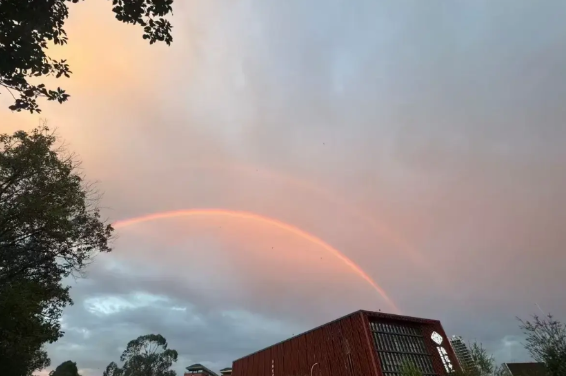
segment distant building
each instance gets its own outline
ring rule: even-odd
[[[232,374],[232,369],[231,367],[227,367],[220,370],[221,375],[226,376],[231,376]]]
[[[546,369],[543,363],[529,362],[531,363],[503,363],[508,372],[509,376],[546,376]]]
[[[200,364],[194,364],[186,368],[187,370],[188,371],[183,374],[186,376],[190,376],[194,375],[195,376],[199,375],[206,376],[218,376],[216,373],[204,366]]]
[[[454,352],[439,321],[370,311],[358,311],[353,313],[234,361],[233,366],[233,376],[294,376],[298,375],[315,376],[401,376],[402,365],[411,361],[425,376],[444,376],[460,369]]]
[[[470,371],[474,369],[475,367],[470,351],[463,340],[461,336],[451,336],[450,343],[455,353],[461,368]]]

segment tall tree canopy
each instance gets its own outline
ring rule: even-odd
[[[116,363],[112,362],[108,365],[102,376],[175,376],[176,372],[170,369],[173,364],[177,361],[178,355],[177,350],[168,349],[168,345],[166,339],[161,335],[150,334],[138,337],[138,338],[129,342],[126,349],[121,355],[120,360],[124,363],[121,369]]]
[[[64,45],[68,40],[64,25],[69,14],[68,3],[79,3],[79,0],[1,0],[0,5],[0,86],[4,87],[14,98],[14,104],[9,107],[13,111],[41,112],[37,100],[41,97],[62,103],[70,97],[62,88],[50,89],[43,84],[36,84],[29,81],[31,77],[54,76],[58,78],[62,76],[68,77],[72,73],[66,60],[53,60],[46,53],[49,43]],[[125,23],[139,25],[143,28],[143,38],[149,40],[150,44],[160,41],[170,45],[172,38],[171,34],[172,26],[165,17],[172,13],[173,0],[112,0],[113,11],[117,20]]]
[[[64,306],[70,302],[68,290],[55,283],[46,284],[22,278],[4,285],[0,284],[0,375],[13,376],[31,376],[34,371],[48,367],[51,364],[46,352],[42,348],[43,344],[55,342],[61,335],[60,324],[58,320]]]
[[[63,308],[72,302],[69,293],[69,287],[64,285],[63,279],[72,274],[78,276],[98,252],[111,252],[110,241],[114,229],[101,219],[95,196],[78,172],[78,164],[72,156],[65,155],[64,151],[56,146],[56,137],[44,125],[28,133],[20,130],[12,135],[0,134],[0,368],[20,370],[14,374],[0,371],[1,375],[26,376],[50,363],[42,348],[43,344],[56,341],[62,334],[60,320]]]
[[[56,138],[45,125],[30,132],[19,131],[12,135],[2,134],[0,140],[0,286],[23,277],[34,281],[45,282],[58,281],[74,272],[80,272],[92,259],[97,252],[107,252],[111,250],[109,243],[113,230],[112,226],[101,219],[97,201],[90,187],[79,173],[79,164],[72,155],[65,155],[61,148],[56,148]]]
[[[530,353],[534,360],[545,364],[548,376],[562,376],[566,375],[566,325],[559,321],[550,314],[545,318],[534,315],[532,321],[524,321],[519,319],[521,323],[521,328],[526,336],[526,343],[525,347]]]

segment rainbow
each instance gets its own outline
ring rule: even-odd
[[[115,222],[113,226],[117,229],[145,222],[182,217],[197,216],[219,216],[236,218],[260,222],[270,225],[288,232],[315,244],[334,256],[345,264],[356,274],[369,284],[387,303],[395,312],[400,313],[400,310],[384,290],[359,266],[341,252],[319,238],[299,228],[275,219],[248,212],[219,209],[191,209],[156,213]]]

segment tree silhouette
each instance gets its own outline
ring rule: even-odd
[[[113,229],[101,220],[95,196],[78,172],[78,164],[72,156],[65,155],[62,150],[55,147],[56,138],[45,125],[28,133],[20,131],[12,135],[0,134],[0,375],[30,375],[34,370],[44,368],[49,365],[49,359],[43,349],[44,343],[52,343],[62,336],[60,317],[64,307],[72,303],[69,293],[69,287],[63,285],[63,278],[71,275],[80,276],[82,271],[97,253],[111,251],[109,243]]]
[[[126,349],[121,355],[120,360],[124,363],[121,369],[115,362],[110,362],[102,376],[136,376],[140,375],[147,376],[176,376],[175,371],[170,369],[173,364],[177,361],[178,355],[177,350],[168,349],[168,345],[166,339],[161,335],[150,334],[138,337],[138,338],[129,342]]]
[[[62,363],[54,370],[50,372],[49,376],[81,376],[78,371],[78,368],[75,362],[69,360]]]

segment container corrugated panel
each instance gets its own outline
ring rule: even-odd
[[[250,374],[255,374],[255,368],[254,368],[257,363],[259,359],[256,357],[252,357],[249,359],[248,368],[248,372],[250,372]]]
[[[310,375],[312,364],[319,363],[313,370],[313,375],[352,376],[362,375],[363,371],[371,368],[357,364],[363,360],[357,353],[361,351],[361,338],[354,338],[362,332],[359,328],[354,330],[352,321],[348,320],[344,322],[337,321],[330,324],[297,336],[234,362],[233,369],[233,376],[270,376],[272,361],[273,361],[275,376],[305,376]],[[353,369],[348,369],[345,345],[350,346],[350,351],[353,361]]]
[[[341,349],[344,355],[344,363],[345,373],[349,376],[357,376],[356,367],[356,363],[353,357],[352,351],[353,333],[350,322],[350,318],[347,318],[339,322],[340,329]]]
[[[272,348],[267,348],[265,352],[265,356],[259,358],[260,360],[259,369],[262,375],[270,375],[270,370],[272,355]]]
[[[289,364],[288,368],[286,363],[284,370],[288,370],[289,374],[289,376],[299,376],[300,368],[299,370],[298,361],[298,338],[296,337],[295,336],[294,340],[290,341],[288,346],[290,351],[290,356],[291,358]]]
[[[326,341],[322,343],[324,344],[324,350],[328,355],[327,359],[331,374],[338,376],[341,376],[341,372],[340,361],[336,355],[336,346],[334,342],[334,338],[332,330],[332,327],[329,326],[325,331]]]
[[[313,331],[307,334],[312,340],[312,344],[308,346],[314,348],[313,358],[316,358],[316,360],[319,364],[313,370],[313,376],[317,376],[328,375],[330,371],[329,358],[329,354],[325,350],[325,338],[326,332],[319,330]]]
[[[295,370],[293,365],[294,359],[294,354],[292,348],[291,341],[287,341],[279,345],[283,354],[284,360],[276,373],[276,376],[284,373],[290,375],[294,376]],[[263,354],[257,354],[260,356]]]
[[[374,374],[374,370],[372,364],[372,356],[371,349],[368,344],[363,325],[364,323],[362,315],[350,317],[349,323],[352,333],[352,340],[350,344],[351,351],[355,366],[355,376],[368,375]]]
[[[305,351],[305,349],[310,349],[307,343],[307,334],[300,336],[298,340],[298,364],[300,370],[309,370],[310,373],[310,368],[313,363],[309,363],[309,356],[313,356],[315,353],[314,349],[311,351]]]
[[[280,375],[282,370],[283,370],[283,365],[288,360],[286,359],[285,358],[285,353],[282,351],[277,351],[280,349],[273,349],[274,353],[275,351],[275,356],[273,357],[275,368],[275,375]],[[279,345],[279,347],[283,348],[283,345]]]
[[[339,338],[339,333],[337,329],[338,324],[334,321],[328,328],[330,338],[332,359],[333,359],[332,374],[338,376],[347,376],[344,371],[344,361],[341,349]]]
[[[316,359],[317,352],[317,344],[315,340],[314,341],[314,336],[313,332],[309,332],[305,334],[305,347],[309,349],[313,349],[313,351],[305,351],[305,356],[306,362],[308,367],[312,367],[316,362],[320,363],[320,359]],[[319,370],[313,369],[313,375],[320,374]],[[317,367],[319,366],[314,366]]]

